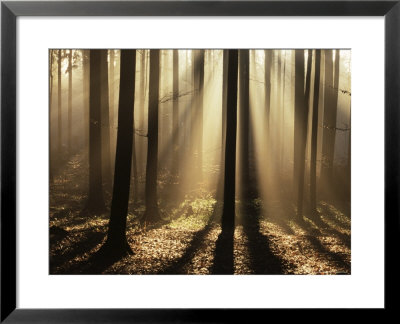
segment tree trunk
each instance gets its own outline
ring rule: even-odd
[[[89,134],[90,138],[89,149],[89,192],[87,206],[87,210],[92,213],[102,213],[106,211],[104,201],[102,185],[102,149],[101,126],[102,119],[101,118],[101,75],[100,71],[101,55],[101,50],[90,50],[90,127]]]
[[[316,50],[315,55],[315,67],[314,88],[313,111],[312,113],[311,142],[310,182],[310,209],[312,218],[317,216],[316,203],[316,169],[317,147],[318,125],[318,107],[319,99],[320,77],[321,54],[321,50]]]
[[[222,218],[222,231],[226,233],[233,233],[235,225],[235,180],[236,158],[236,144],[237,122],[237,92],[238,70],[238,50],[227,50],[228,58],[228,75],[227,98],[227,115],[224,117],[227,119],[226,128],[225,164],[224,191],[224,202]]]
[[[178,98],[179,92],[179,54],[178,50],[173,50],[173,126],[172,130],[173,132],[173,162],[172,173],[176,180],[179,174],[179,96]]]
[[[239,163],[241,170],[240,174],[241,176],[240,178],[241,198],[245,200],[248,199],[249,193],[249,50],[239,50],[239,65],[240,85],[239,89],[240,93],[239,97],[240,101],[239,107],[240,111],[240,126],[239,130],[240,138],[240,145],[241,151],[239,155],[240,162]]]
[[[265,105],[266,109],[267,127],[267,132],[269,133],[270,106],[271,102],[271,76],[272,50],[264,50],[265,59],[264,64],[265,72],[264,76],[265,80]]]
[[[307,132],[307,128],[309,105],[310,88],[311,74],[312,50],[308,50],[307,68],[306,83],[303,105],[303,111],[300,116],[300,139],[299,166],[299,170],[298,177],[299,175],[298,184],[297,217],[302,220],[303,208],[304,186],[305,152],[306,148]],[[303,58],[304,60],[304,53]]]
[[[149,222],[155,222],[159,220],[159,217],[157,201],[157,188],[158,142],[158,119],[159,87],[159,66],[160,62],[159,54],[159,50],[150,50],[150,69],[149,92],[148,123],[148,142],[147,157],[146,180],[146,187],[145,191],[146,197],[146,207],[145,220]]]
[[[333,50],[325,50],[325,88],[324,111],[324,115],[322,157],[321,181],[325,190],[325,191],[332,186],[334,152],[335,145],[336,125],[337,110],[338,92],[339,62],[339,51],[336,49],[335,62],[335,68],[333,65]]]
[[[102,120],[101,127],[102,144],[103,148],[102,153],[103,167],[103,171],[104,183],[108,191],[112,191],[111,164],[110,141],[110,134],[109,111],[109,100],[108,77],[107,50],[101,50],[100,58],[101,62],[100,68],[101,78],[101,116]]]
[[[50,63],[49,68],[50,76],[49,74],[50,79],[49,86],[49,100],[50,106],[49,104],[50,125],[50,135],[49,137],[50,147],[49,158],[50,156],[49,171],[49,177],[50,183],[54,182],[53,166],[54,160],[54,150],[52,138],[52,128],[51,130],[53,111],[53,62],[54,64],[53,51],[55,50],[49,50],[50,58]]]
[[[87,50],[82,50],[83,78],[83,110],[84,119],[83,117],[84,123],[83,129],[84,139],[84,148],[88,148],[89,146],[89,105],[88,101],[89,97],[88,95],[89,91],[88,92],[89,75],[90,71],[89,64],[89,51]]]
[[[114,84],[115,80],[114,63],[115,60],[114,55],[114,50],[109,50],[110,59],[109,66],[110,73],[109,78],[109,82],[110,106],[110,115],[109,119],[110,129],[110,144],[111,166],[111,170],[113,170],[115,166],[115,160],[112,158],[115,157],[116,144],[115,131],[115,123],[114,119],[115,113],[115,107]]]
[[[302,145],[301,145],[303,118],[305,108],[304,105],[305,100],[304,99],[304,50],[295,50],[295,105],[294,128],[294,193],[294,197],[298,196],[297,190],[299,186],[298,182],[300,169],[300,154]]]
[[[72,49],[69,50],[68,59],[68,151],[70,154],[72,147]]]
[[[62,58],[61,49],[59,49],[58,52],[58,83],[57,87],[58,91],[57,90],[58,96],[58,121],[57,126],[58,126],[57,147],[57,158],[59,159],[62,152],[62,100],[61,79],[61,70]]]
[[[133,129],[135,76],[136,58],[136,50],[121,50],[120,77],[120,89],[118,115],[118,125],[114,183],[109,226],[107,242],[109,249],[118,254],[132,253],[126,237],[126,227],[129,197],[131,162],[132,157]]]

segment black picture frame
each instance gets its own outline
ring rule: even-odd
[[[399,204],[400,198],[399,192],[400,118],[399,109],[400,91],[400,0],[390,1],[261,1],[107,1],[70,2],[58,1],[1,1],[1,242],[1,322],[12,323],[86,323],[93,322],[110,323],[175,322],[234,322],[244,316],[249,316],[254,319],[258,316],[265,316],[266,309],[196,309],[30,309],[16,309],[17,292],[16,281],[16,194],[17,190],[16,175],[16,81],[16,19],[20,16],[384,16],[385,22],[385,306],[384,310],[394,310],[397,306],[395,294],[399,286],[399,281],[394,262],[398,254],[397,247],[400,230]]]

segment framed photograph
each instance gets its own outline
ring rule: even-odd
[[[132,322],[232,322],[241,316],[261,315],[271,309],[393,309],[395,301],[390,297],[399,284],[392,262],[399,230],[398,184],[399,142],[399,25],[400,5],[398,1],[49,1],[2,1],[1,6],[1,322],[125,323]]]

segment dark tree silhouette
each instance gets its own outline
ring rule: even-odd
[[[94,213],[102,213],[106,211],[104,200],[102,184],[102,152],[101,129],[101,75],[100,71],[101,55],[101,50],[90,50],[90,106],[89,145],[89,192],[87,205],[86,207],[89,212]]]
[[[305,162],[305,156],[307,133],[307,129],[309,106],[310,89],[311,77],[311,73],[312,51],[308,49],[308,54],[306,76],[306,84],[304,98],[303,111],[300,117],[300,128],[300,146],[301,144],[299,155],[300,153],[299,162],[299,173],[297,197],[298,197],[297,204],[297,217],[302,220],[303,210],[304,184]]]
[[[159,58],[160,50],[150,50],[150,69],[149,92],[148,121],[148,144],[147,155],[146,178],[146,182],[145,195],[146,203],[145,220],[148,222],[156,222],[160,220],[159,216],[157,198],[157,189],[158,151],[158,121],[159,87]]]
[[[83,130],[84,144],[84,148],[88,148],[89,142],[89,99],[87,95],[89,86],[89,75],[90,71],[89,64],[89,50],[82,50],[82,56],[83,78],[83,121],[84,125]]]
[[[315,50],[315,66],[314,89],[313,108],[312,112],[311,141],[311,147],[310,170],[310,210],[312,218],[317,216],[316,203],[316,169],[317,147],[318,125],[318,105],[319,101],[320,79],[321,51],[321,50]]]
[[[226,134],[225,157],[224,197],[224,202],[222,218],[222,231],[226,233],[233,233],[235,224],[235,190],[236,150],[237,118],[237,92],[238,70],[238,50],[228,50],[228,74],[227,97]]]
[[[70,49],[68,55],[68,152],[71,152],[72,144],[72,49]]]
[[[240,95],[239,93],[240,129],[239,133],[240,135],[240,145],[241,151],[239,155],[240,161],[239,163],[241,171],[240,186],[242,199],[247,200],[249,195],[249,131],[249,106],[250,102],[249,97],[249,50],[239,50],[239,73],[240,77],[239,86]]]
[[[111,211],[108,234],[106,245],[109,250],[116,254],[120,254],[133,253],[127,241],[126,234],[126,228],[128,207],[132,153],[133,131],[134,100],[136,55],[136,50],[121,50],[120,73],[120,92],[119,97],[118,120],[117,141],[114,180],[113,194],[111,206]]]
[[[100,58],[101,92],[101,116],[102,120],[101,125],[102,147],[102,157],[103,175],[104,183],[107,189],[107,190],[111,191],[112,187],[111,168],[110,136],[109,109],[109,96],[108,77],[107,50],[101,50]]]
[[[57,72],[58,78],[57,92],[58,98],[58,120],[57,127],[58,131],[57,140],[57,150],[58,152],[57,157],[58,155],[59,157],[62,152],[62,104],[61,79],[61,75],[62,55],[62,51],[60,48],[58,51],[58,74]]]
[[[295,199],[297,198],[298,180],[299,179],[301,150],[302,126],[303,125],[302,120],[304,113],[305,108],[304,105],[304,50],[295,50],[295,96],[294,119],[294,175],[293,179],[294,189],[294,195]]]

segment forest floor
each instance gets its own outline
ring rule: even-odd
[[[260,200],[253,200],[249,206],[241,207],[239,201],[237,210],[238,218],[247,220],[237,224],[233,238],[229,239],[221,235],[219,220],[221,205],[208,193],[202,190],[176,204],[159,203],[163,221],[157,224],[147,225],[138,221],[144,212],[144,206],[140,201],[130,206],[127,221],[127,239],[134,253],[121,259],[97,261],[96,253],[105,241],[108,228],[109,212],[102,215],[89,215],[82,213],[85,205],[87,188],[85,184],[87,177],[82,155],[77,154],[68,163],[61,174],[57,175],[50,187],[50,274],[219,274],[223,273],[240,274],[351,274],[351,223],[348,208],[339,208],[326,202],[319,202],[318,209],[320,217],[317,222],[305,217],[303,221],[299,221],[294,218],[295,206],[279,201],[270,201],[263,207]]]

